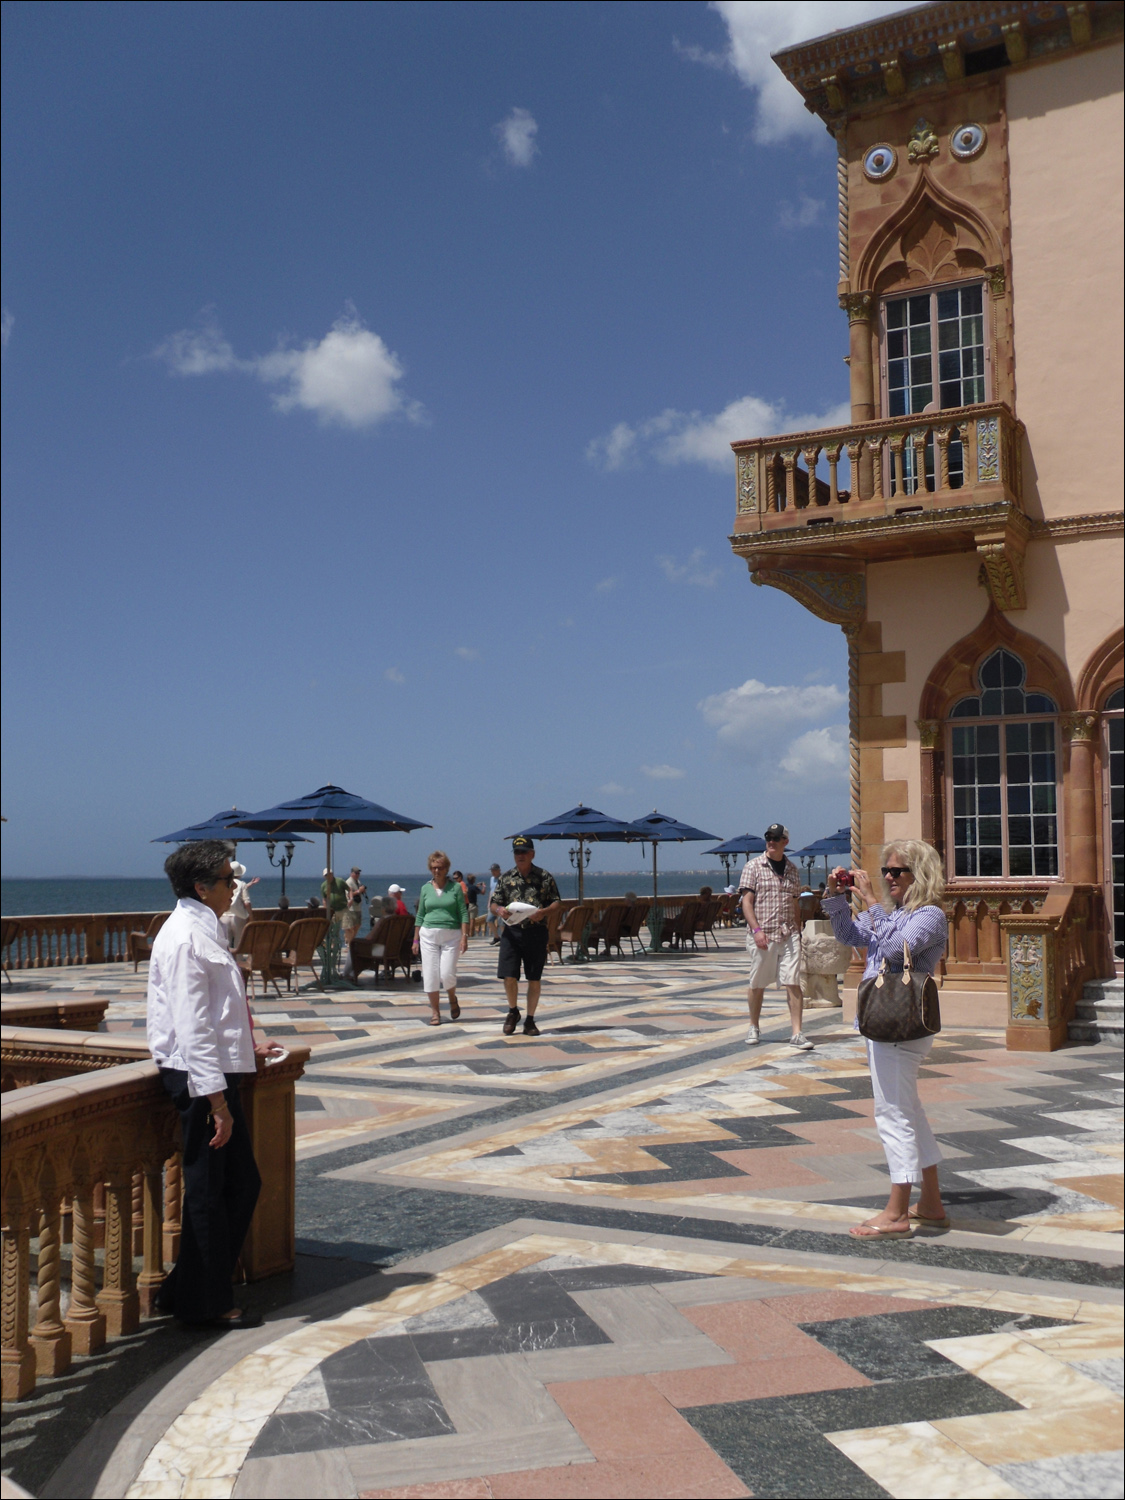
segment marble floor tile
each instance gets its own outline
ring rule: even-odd
[[[979,1462],[927,1422],[826,1434],[827,1439],[896,1500],[1020,1500],[1021,1493],[992,1469]]]
[[[1119,1500],[1125,1485],[1125,1452],[1119,1450],[1115,1453],[1074,1454],[1003,1466],[996,1470],[1016,1491],[1032,1500]]]
[[[1065,1455],[1095,1452],[1113,1452],[1120,1448],[1125,1409],[1122,1403],[1111,1401],[1105,1404],[1059,1410],[1010,1410],[981,1415],[967,1413],[945,1417],[934,1415],[930,1419],[939,1430],[982,1462],[992,1466],[1034,1461]]]
[[[1030,1409],[1050,1411],[1063,1407],[1075,1408],[1112,1403],[1113,1395],[1104,1385],[1077,1372],[1073,1365],[1067,1365],[1015,1335],[998,1333],[973,1337],[936,1339],[928,1341],[932,1350],[984,1380]]]

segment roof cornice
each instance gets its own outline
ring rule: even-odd
[[[806,106],[834,131],[849,114],[870,112],[920,89],[960,87],[975,56],[982,64],[991,49],[1004,49],[993,66],[1007,68],[1028,66],[1051,55],[1097,45],[1121,37],[1125,24],[1125,4],[1120,0],[1088,0],[1084,3],[1045,3],[1040,0],[938,0],[792,46],[774,54],[774,61],[804,97]]]

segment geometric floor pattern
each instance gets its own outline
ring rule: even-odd
[[[284,1309],[257,1331],[225,1337],[139,1398],[127,1397],[39,1492],[148,1496],[991,1496],[1120,1495],[1122,1478],[1122,1053],[1102,1044],[1043,1054],[1008,1053],[996,1033],[944,1030],[921,1073],[921,1093],[945,1157],[939,1173],[954,1227],[901,1242],[855,1242],[846,1228],[884,1202],[888,1183],[862,1041],[827,1007],[805,1014],[812,1053],[789,1051],[783,995],[767,991],[761,1047],[747,1049],[743,934],[722,932],[719,952],[548,968],[536,1039],[499,1034],[504,1005],[490,945],[476,940],[460,966],[461,1021],[429,1028],[425,999],[410,981],[257,997],[254,1016],[266,1035],[313,1049],[297,1093],[299,1247],[310,1257],[346,1256],[356,1277],[334,1303]],[[113,966],[16,976],[19,990],[110,995],[109,1031],[143,1029],[145,977]]]

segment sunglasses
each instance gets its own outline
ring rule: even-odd
[[[896,880],[902,877],[903,875],[912,873],[907,867],[890,866],[886,867],[881,867],[881,872],[884,877],[889,877]]]
[[[233,889],[238,878],[233,874],[218,877],[211,884],[216,885],[222,884],[226,885],[228,889]]]

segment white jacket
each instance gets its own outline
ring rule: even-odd
[[[187,1072],[190,1097],[220,1093],[226,1086],[225,1074],[250,1074],[256,1071],[251,1021],[242,975],[227,946],[218,919],[210,909],[194,898],[182,898],[155,938],[151,952],[147,997],[147,1040],[154,1059],[160,1066]]]

